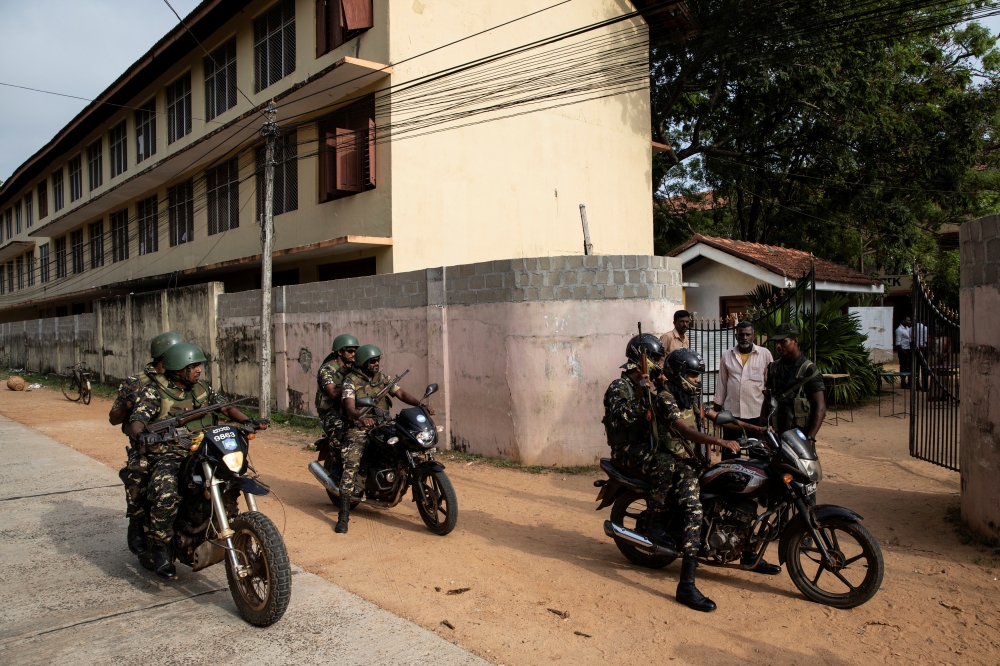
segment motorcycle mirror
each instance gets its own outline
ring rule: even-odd
[[[374,408],[376,404],[372,398],[368,397],[364,397],[355,399],[355,406],[361,408],[370,407]]]
[[[735,425],[739,423],[730,411],[724,410],[717,414],[714,421],[716,425],[722,426],[725,425]]]
[[[437,392],[439,388],[438,384],[434,383],[428,385],[423,396],[422,400],[426,399],[431,395]]]
[[[772,397],[770,400],[770,405],[772,412],[776,410],[778,406],[778,402],[777,402],[776,398]]]

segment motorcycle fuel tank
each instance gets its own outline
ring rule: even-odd
[[[704,491],[712,494],[735,493],[743,494],[756,492],[767,481],[768,477],[764,469],[766,462],[743,459],[722,461],[711,468],[702,475],[700,482]]]

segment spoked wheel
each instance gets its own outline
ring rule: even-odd
[[[648,522],[649,514],[645,498],[633,491],[629,490],[617,498],[612,508],[611,521],[615,524],[640,534],[645,535],[648,528]],[[616,546],[628,560],[637,565],[655,569],[663,568],[673,562],[675,558],[658,554],[647,553],[626,541],[621,539],[615,539]]]
[[[89,379],[84,379],[83,382],[80,393],[81,401],[85,404],[89,405],[91,401],[92,393],[90,384]]]
[[[69,377],[64,377],[61,381],[61,388],[62,392],[67,399],[71,401],[79,401],[81,397],[81,386],[75,374]]]
[[[796,587],[811,600],[837,608],[852,608],[865,603],[877,593],[884,577],[884,562],[880,548],[871,534],[861,523],[832,519],[824,522],[818,527],[818,531],[833,562],[832,567],[824,563],[821,552],[804,524],[790,536],[785,557],[789,573]]]
[[[416,494],[418,511],[427,528],[433,533],[443,536],[451,532],[457,524],[458,510],[457,496],[448,476],[443,472],[425,472],[420,472],[415,482],[421,486]]]
[[[280,619],[288,606],[291,590],[291,578],[290,563],[283,540],[272,521],[260,512],[250,512],[239,515],[231,521],[230,526],[235,532],[233,541],[238,561],[244,569],[242,578],[233,568],[227,556],[226,561],[227,576],[232,596],[241,615],[248,623],[262,627],[269,626]]]

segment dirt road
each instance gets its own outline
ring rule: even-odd
[[[447,468],[459,495],[460,515],[457,531],[442,539],[427,532],[409,501],[389,511],[357,510],[347,536],[333,534],[336,511],[305,467],[315,454],[302,449],[311,439],[275,428],[252,443],[252,460],[284,504],[287,520],[285,535],[293,562],[500,665],[669,663],[702,664],[864,664],[877,663],[995,664],[1000,662],[1000,590],[993,551],[962,543],[945,515],[958,504],[959,475],[908,457],[905,420],[878,417],[873,406],[855,412],[855,422],[824,427],[819,436],[826,479],[819,488],[819,501],[844,505],[860,513],[883,548],[887,567],[882,591],[867,605],[845,612],[810,603],[795,589],[786,573],[771,578],[744,572],[699,569],[699,587],[717,602],[719,611],[706,615],[687,610],[673,600],[679,566],[657,571],[639,569],[627,563],[601,529],[608,512],[595,513],[593,476],[532,475],[479,463],[453,463]],[[105,421],[109,402],[97,399],[89,406],[68,403],[59,393],[44,389],[26,393],[0,391],[0,412],[116,468],[124,461],[124,437]],[[283,508],[270,498],[261,507],[281,525]],[[566,612],[565,620],[548,609]]]

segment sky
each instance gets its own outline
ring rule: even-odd
[[[93,99],[98,95],[163,36],[177,24],[177,20],[163,0],[0,0],[0,26],[4,27],[0,41],[0,83],[20,85]],[[46,143],[86,105],[85,101],[0,86],[0,164],[0,180],[5,180],[26,160]],[[198,4],[198,0],[169,0],[179,14],[184,17]],[[999,15],[982,21],[996,34],[1000,31]]]

